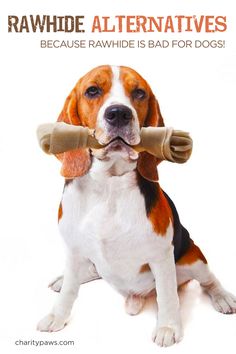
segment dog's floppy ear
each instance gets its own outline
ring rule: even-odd
[[[88,171],[91,164],[91,159],[90,154],[88,149],[77,149],[71,151],[59,154],[56,155],[58,159],[62,162],[61,174],[66,178],[71,178],[78,177],[84,175]],[[80,119],[78,115],[78,99],[77,95],[76,88],[74,88],[69,95],[66,100],[63,108],[58,118],[57,122],[64,122],[68,124],[81,125]]]
[[[158,181],[158,177],[157,166],[162,160],[158,159],[154,156],[146,152],[142,152],[139,154],[139,158],[137,164],[137,168],[139,173],[146,179],[152,181]],[[148,126],[157,127],[163,127],[164,123],[163,118],[161,114],[159,105],[153,93],[151,93],[149,100],[149,106],[147,115],[144,123],[144,127],[150,127]]]
[[[157,100],[153,93],[151,93],[149,100],[149,106],[148,111],[144,124],[145,127],[151,126],[156,127],[163,127],[164,125],[164,121],[162,116],[161,113],[158,101]]]

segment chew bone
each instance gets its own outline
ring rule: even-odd
[[[167,127],[149,127],[145,128],[142,128],[140,134],[141,140],[139,144],[133,147],[137,151],[146,151],[160,159],[178,163],[183,163],[187,161],[191,155],[192,151],[192,140],[189,133],[171,128]]]
[[[100,148],[105,147],[98,143],[94,136],[94,131],[86,127],[78,126],[67,124],[63,122],[59,122],[55,123],[44,124],[40,125],[37,130],[37,135],[40,146],[45,153],[52,154],[57,154],[72,150],[79,148]]]
[[[140,136],[141,139],[139,144],[131,147],[138,152],[146,151],[160,159],[180,163],[186,162],[190,157],[192,150],[192,140],[188,133],[170,128],[164,127],[149,127],[141,129]],[[37,133],[39,143],[44,152],[51,154],[56,154],[79,148],[93,148],[97,149],[106,147],[103,145],[99,144],[94,135],[95,132],[86,127],[70,125],[62,122],[55,123],[39,125]]]

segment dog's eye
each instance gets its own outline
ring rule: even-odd
[[[87,96],[89,98],[95,98],[99,96],[100,94],[101,96],[101,89],[99,87],[95,86],[90,86],[92,87],[88,87],[85,92],[85,96]]]
[[[146,92],[144,90],[140,89],[136,88],[138,89],[134,89],[132,92],[132,97],[135,99],[141,100],[145,98],[146,96]]]

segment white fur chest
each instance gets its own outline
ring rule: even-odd
[[[127,173],[122,176],[108,176],[101,178],[96,174],[98,178],[94,178],[92,170],[91,173],[81,178],[73,180],[65,189],[62,201],[63,215],[59,227],[67,246],[71,249],[78,252],[95,264],[98,273],[106,280],[122,292],[129,292],[131,291],[142,292],[150,291],[154,284],[153,278],[150,272],[143,274],[139,274],[140,266],[160,257],[163,249],[167,243],[165,237],[158,237],[153,231],[152,226],[146,215],[145,204],[144,199],[137,185],[135,172],[133,171]]]

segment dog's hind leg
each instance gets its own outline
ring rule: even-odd
[[[198,281],[202,287],[205,292],[210,296],[212,303],[215,309],[220,312],[225,314],[229,314],[236,313],[236,297],[224,289],[222,285],[210,270],[208,265],[206,259],[200,249],[193,242],[188,251],[177,261],[176,266],[178,286],[190,280],[194,279]]]
[[[49,288],[52,288],[50,289],[56,292],[60,292],[62,287],[63,281],[63,275],[62,275],[60,276],[59,276],[53,279],[48,285]]]
[[[89,268],[87,273],[83,275],[83,280],[82,278],[81,284],[87,283],[94,280],[101,279],[101,278],[97,272],[95,267],[94,265],[90,267]],[[62,275],[55,278],[49,283],[48,287],[52,290],[56,292],[60,292],[62,287],[63,281],[63,275]]]
[[[133,295],[133,294],[127,296],[125,302],[125,309],[127,313],[127,314],[132,315],[136,315],[141,312],[142,309],[145,303],[145,298],[140,295]]]

